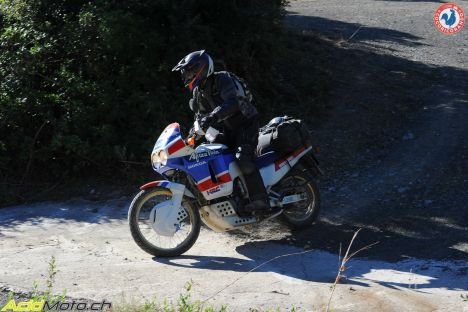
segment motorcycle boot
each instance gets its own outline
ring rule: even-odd
[[[270,205],[269,198],[264,185],[263,180],[257,167],[256,170],[245,176],[245,180],[247,189],[249,193],[250,203],[246,204],[244,209],[248,212],[256,215],[261,214],[266,214],[270,213],[271,209]]]

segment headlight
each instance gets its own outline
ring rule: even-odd
[[[163,150],[160,150],[158,154],[161,162],[164,166],[166,163],[168,158],[166,152]]]
[[[160,151],[154,152],[152,153],[151,160],[153,166],[155,166],[160,164],[165,165],[167,161],[167,155],[165,151],[163,150],[158,150]]]

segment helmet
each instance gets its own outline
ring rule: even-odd
[[[203,50],[199,50],[191,53],[184,57],[171,71],[180,71],[185,87],[187,87],[192,91],[196,87],[204,80],[212,74],[214,70],[213,61],[211,57]]]

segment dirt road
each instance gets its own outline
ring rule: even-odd
[[[468,141],[468,74],[467,31],[448,37],[436,30],[431,18],[439,3],[419,1],[334,1],[293,1],[287,24],[307,34],[330,55],[325,61],[335,81],[332,103],[335,110],[314,128],[318,143],[323,147],[320,157],[327,174],[321,182],[324,208],[322,222],[318,228],[294,236],[299,245],[312,236],[323,238],[319,243],[312,243],[315,248],[334,250],[336,240],[341,241],[345,230],[352,231],[356,225],[364,227],[361,239],[365,244],[376,240],[382,241],[369,256],[393,261],[407,257],[443,259],[467,259],[468,245]],[[460,1],[461,7],[468,7],[468,1]]]
[[[336,275],[338,255],[317,250],[282,258],[269,263],[250,273],[248,271],[277,256],[302,252],[306,250],[286,244],[282,245],[262,239],[263,235],[278,239],[288,234],[287,230],[273,224],[260,232],[244,237],[236,235],[218,234],[203,229],[197,244],[186,255],[175,259],[156,259],[142,252],[131,239],[125,219],[128,197],[116,200],[104,202],[79,201],[64,203],[48,203],[3,209],[0,222],[0,247],[2,252],[0,260],[0,286],[7,286],[16,290],[28,291],[35,280],[44,287],[47,274],[47,264],[51,256],[55,256],[58,270],[55,287],[57,292],[67,289],[68,296],[100,300],[106,298],[114,303],[169,298],[175,299],[184,289],[186,282],[193,281],[193,297],[204,300],[216,295],[207,303],[217,305],[228,303],[231,311],[248,311],[249,307],[290,309],[293,305],[307,311],[323,310],[330,293],[330,283]],[[338,287],[332,306],[335,311],[397,311],[411,307],[410,311],[459,311],[464,303],[460,297],[468,288],[465,263],[458,261],[409,260],[396,263],[360,259],[351,262],[346,274],[349,278]],[[219,294],[215,294],[239,278],[239,280]],[[7,295],[3,291],[3,301]]]
[[[327,173],[320,181],[323,211],[321,221],[309,230],[293,233],[275,223],[246,235],[217,234],[203,230],[197,243],[186,256],[170,260],[153,259],[138,249],[131,239],[125,220],[129,197],[100,202],[78,200],[62,203],[47,203],[2,209],[0,213],[0,286],[28,290],[34,280],[44,281],[47,270],[47,260],[55,254],[58,268],[56,290],[67,288],[69,296],[118,301],[177,297],[187,281],[193,280],[193,298],[207,299],[234,281],[240,279],[207,302],[217,305],[227,303],[233,311],[246,311],[249,307],[289,309],[294,305],[306,311],[324,310],[330,291],[329,287],[336,274],[339,243],[347,244],[356,228],[363,227],[355,248],[377,241],[381,242],[352,263],[346,273],[348,279],[338,287],[332,306],[335,311],[468,311],[468,303],[459,296],[468,294],[468,162],[468,95],[467,29],[452,37],[440,34],[432,24],[432,15],[439,3],[435,1],[380,1],[376,0],[336,1],[292,1],[286,25],[302,32],[305,37],[323,47],[327,55],[324,61],[334,81],[331,104],[334,110],[314,126],[315,137],[322,150],[319,156]],[[304,251],[309,252],[275,260],[248,274],[249,270],[276,256]],[[468,1],[459,1],[462,7],[468,10]]]
[[[289,23],[306,30],[312,30],[320,32],[324,36],[349,40],[351,44],[374,49],[376,51],[400,57],[408,60],[436,66],[447,66],[468,70],[468,36],[466,29],[452,36],[448,36],[439,32],[435,27],[432,17],[438,6],[447,1],[397,0],[359,0],[349,1],[331,0],[327,1],[303,0],[291,0]],[[464,0],[454,1],[465,10],[465,16],[468,5],[468,1]]]

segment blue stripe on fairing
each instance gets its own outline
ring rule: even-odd
[[[156,142],[153,148],[153,151],[159,149],[161,149],[166,148],[169,143],[177,139],[177,138],[181,138],[180,129],[178,128],[172,128],[170,133],[168,137],[168,135],[167,133],[165,134],[161,134],[161,135]]]
[[[207,160],[203,160],[199,162],[188,162],[186,166],[187,167],[187,171],[192,177],[196,182],[198,182],[204,179],[208,176],[210,175],[209,170],[208,164]],[[188,170],[189,167],[201,162],[205,162],[205,164],[196,166],[189,169]]]
[[[160,167],[156,168],[153,167],[154,170],[158,173],[164,176],[167,171],[173,170],[173,168],[169,168],[171,167],[161,165]]]
[[[168,159],[165,168],[172,168],[181,170],[185,172],[191,176],[197,183],[206,178],[210,176],[208,166],[208,162],[213,159],[213,168],[215,175],[217,175],[225,171],[229,170],[229,166],[235,159],[234,154],[221,154],[219,155],[215,155],[202,158],[198,161],[190,161],[190,156],[181,157],[177,157]],[[194,166],[200,162],[206,162],[205,164],[196,166]],[[193,166],[193,167],[189,169],[190,166]]]
[[[222,154],[220,155],[215,155],[202,158],[198,161],[189,161],[189,157],[185,157],[184,160],[186,164],[185,167],[188,168],[192,166],[192,168],[186,170],[193,178],[197,183],[210,176],[208,162],[210,162],[215,175],[219,175],[221,173],[229,170],[229,166],[232,161],[234,161],[234,156],[231,154]],[[205,164],[196,166],[196,164],[200,163],[205,161]]]
[[[260,156],[256,159],[256,163],[259,168],[261,168],[269,165],[273,163],[277,158],[277,154],[273,151],[271,151]]]

